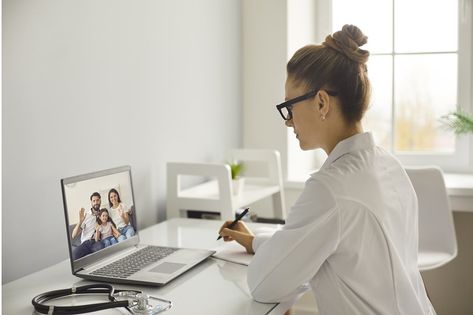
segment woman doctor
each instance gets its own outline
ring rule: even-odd
[[[254,299],[261,302],[281,302],[291,300],[308,285],[313,289],[320,314],[436,314],[427,296],[417,264],[418,246],[418,214],[416,194],[401,164],[390,154],[374,144],[372,134],[363,131],[361,120],[369,104],[370,88],[366,64],[370,52],[359,48],[367,42],[367,38],[355,25],[345,25],[342,30],[328,36],[321,45],[308,45],[298,50],[287,64],[287,78],[285,87],[286,101],[277,107],[287,126],[292,127],[302,150],[322,148],[329,156],[320,170],[310,176],[300,197],[290,210],[284,226],[272,235],[254,235],[241,221],[232,229],[227,228],[229,221],[219,230],[225,241],[235,240],[255,256],[248,268],[248,283]]]

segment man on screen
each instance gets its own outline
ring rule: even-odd
[[[92,253],[97,251],[103,248],[103,245],[100,241],[96,242],[94,236],[95,231],[97,223],[97,216],[100,209],[101,201],[101,197],[98,192],[94,192],[90,197],[91,207],[90,211],[86,212],[84,208],[79,209],[79,221],[72,231],[72,240],[81,232],[81,244],[73,250],[73,256],[74,260],[78,259]]]

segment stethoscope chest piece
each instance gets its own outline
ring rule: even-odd
[[[162,299],[148,295],[142,292],[139,293],[135,291],[124,291],[113,294],[117,298],[123,297],[129,300],[129,311],[134,314],[139,314],[154,315],[162,312],[172,307],[172,302],[167,300]],[[151,300],[157,302],[155,305],[151,304]],[[159,302],[164,302],[165,305],[160,304]]]

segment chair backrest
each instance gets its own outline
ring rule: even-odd
[[[222,220],[229,220],[234,218],[234,204],[231,185],[231,175],[230,166],[223,164],[195,163],[185,163],[169,162],[167,165],[167,218],[177,217],[181,217],[181,210],[191,210],[220,212]],[[217,180],[218,190],[215,186],[216,193],[208,198],[202,197],[182,195],[182,191],[180,177],[182,175],[191,175],[205,177],[211,177]]]
[[[457,245],[453,217],[442,172],[438,167],[432,166],[408,168],[405,169],[411,181],[418,198],[419,216],[419,253],[425,252],[438,252],[447,254],[453,259],[457,253]]]
[[[264,172],[264,176],[270,184],[282,185],[282,172],[281,167],[280,156],[279,152],[275,150],[255,149],[231,149],[227,151],[227,160],[231,162],[236,160],[244,163],[247,162],[260,162],[258,166],[262,166],[265,168]]]
[[[250,182],[251,180],[279,186],[279,193],[273,197],[273,202],[274,212],[276,216],[282,219],[286,218],[285,202],[283,182],[280,153],[276,150],[264,149],[248,149],[231,149],[227,151],[227,159],[229,162],[236,161],[244,162],[249,162],[248,164],[255,162],[256,166],[263,174],[261,177],[253,178],[249,178]],[[244,165],[244,176],[251,176],[251,172],[249,173],[246,167]]]

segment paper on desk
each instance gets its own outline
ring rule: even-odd
[[[253,256],[253,255],[247,253],[244,247],[239,244],[235,241],[226,242],[219,246],[212,249],[216,251],[213,257],[227,261],[239,264],[245,265],[249,265]]]
[[[212,249],[216,251],[213,257],[231,262],[240,264],[245,265],[249,265],[254,255],[247,253],[244,247],[239,244],[235,241],[225,242],[221,245]],[[255,230],[255,234],[265,234],[270,235],[274,234],[278,227],[260,227]]]

